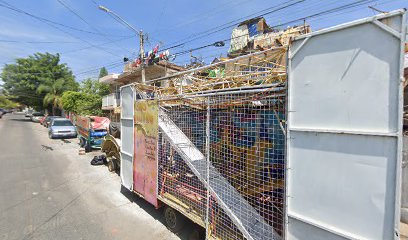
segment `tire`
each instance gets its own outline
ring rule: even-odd
[[[113,159],[114,158],[110,158],[108,162],[108,168],[109,172],[114,172],[116,169],[116,164]]]
[[[179,213],[179,212],[168,206],[166,206],[163,212],[164,218],[167,226],[171,231],[176,232],[180,231],[184,226],[186,222],[186,217]]]
[[[53,137],[51,133],[48,134],[48,135],[50,139],[53,139]]]

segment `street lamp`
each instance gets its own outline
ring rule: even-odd
[[[127,22],[117,14],[106,7],[101,5],[99,5],[98,8],[103,11],[107,13],[112,15],[117,20],[124,24],[129,28],[139,35],[140,41],[140,51],[141,59],[142,65],[141,63],[142,69],[142,81],[144,84],[145,80],[144,59],[144,39],[142,30],[136,30],[132,25]]]

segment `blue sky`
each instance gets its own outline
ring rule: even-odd
[[[229,27],[221,31],[211,34],[198,34],[218,26],[274,6],[281,6],[288,2],[292,3],[297,1],[277,0],[210,0],[202,1],[180,0],[159,0],[155,1],[141,0],[23,0],[16,1],[6,0],[0,0],[0,68],[6,63],[12,63],[15,58],[27,56],[36,52],[60,53],[62,62],[67,63],[76,76],[77,82],[89,77],[96,77],[100,67],[106,66],[109,72],[121,72],[123,68],[121,61],[124,57],[133,58],[139,53],[139,39],[132,31],[117,22],[106,13],[98,9],[98,5],[105,6],[119,15],[138,29],[142,29],[148,36],[146,51],[151,50],[156,44],[160,44],[164,48],[178,41],[188,39],[199,36],[199,38],[180,47],[171,49],[171,54],[198,47],[229,38],[233,27]],[[378,0],[353,8],[306,20],[315,30],[376,14],[370,9],[368,5],[387,11],[408,7],[408,0]],[[300,3],[291,7],[265,16],[268,25],[278,25],[286,22],[349,3],[358,1],[356,0],[327,0],[323,1],[305,0]],[[208,63],[215,57],[226,54],[230,43],[226,42],[225,47],[218,48],[211,47],[193,52],[193,55],[201,57]],[[56,25],[52,23],[48,24],[20,12],[23,11],[66,26]],[[190,62],[189,53],[178,57],[173,61],[179,65]],[[16,12],[4,7],[8,6],[21,11]],[[64,5],[75,11],[76,15],[68,10]]]

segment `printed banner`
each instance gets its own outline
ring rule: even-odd
[[[134,120],[135,124],[134,139],[134,191],[140,194],[149,202],[156,207],[158,207],[157,196],[157,155],[158,133],[158,100],[137,100],[135,103]]]

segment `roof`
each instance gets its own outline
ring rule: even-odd
[[[238,24],[240,25],[237,26],[240,26],[253,23],[259,22],[260,20],[264,20],[264,21],[266,20],[262,17],[258,17],[250,19],[244,21]]]
[[[146,76],[146,80],[151,80],[159,77],[163,77],[165,74],[164,70],[167,68],[173,70],[178,71],[182,71],[186,70],[185,68],[169,62],[165,61],[161,61],[155,64],[146,66],[145,71]],[[131,71],[125,72],[119,75],[117,81],[126,83],[127,82],[134,82],[138,80],[139,77],[141,80],[141,71],[142,67],[138,66]]]
[[[184,71],[187,69],[183,67],[167,61],[159,61],[159,62],[155,64],[157,65],[169,68],[173,70],[180,71]]]
[[[120,74],[112,73],[114,74],[109,74],[101,78],[99,78],[99,82],[101,83],[110,84],[114,82],[114,81],[118,79],[119,75]]]

